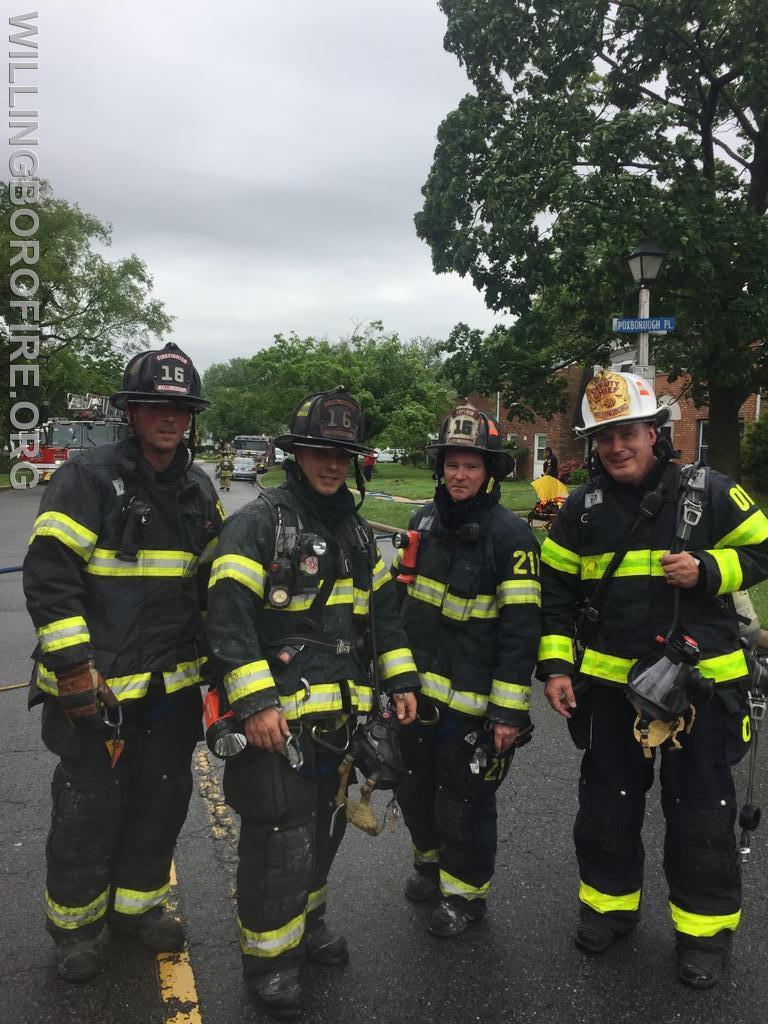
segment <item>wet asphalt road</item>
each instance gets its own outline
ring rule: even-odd
[[[537,692],[534,699],[535,739],[517,755],[499,797],[499,855],[487,919],[451,944],[429,937],[424,930],[428,908],[412,906],[401,896],[411,848],[401,821],[394,832],[372,839],[350,828],[331,877],[328,920],[347,934],[352,961],[342,972],[308,968],[305,975],[306,1022],[334,1022],[467,1024],[471,1022],[530,1022],[577,1024],[597,1022],[763,1024],[768,1018],[765,982],[768,951],[768,828],[757,836],[745,875],[744,923],[737,937],[733,964],[718,990],[694,993],[676,984],[672,960],[672,936],[661,869],[661,809],[651,795],[646,823],[647,875],[642,925],[630,939],[599,959],[584,958],[572,945],[577,876],[570,835],[575,812],[578,759],[565,730]],[[111,940],[108,971],[86,986],[68,986],[56,978],[51,940],[45,932],[42,898],[52,759],[39,742],[39,709],[28,713],[23,689],[0,693],[0,968],[3,1024],[128,1024],[195,1023],[190,1004],[161,1000],[154,956],[124,940]],[[200,746],[195,759],[196,788],[177,852],[178,908],[185,921],[202,1024],[260,1021],[265,1017],[250,1004],[241,982],[233,896],[237,825],[220,800],[219,769]],[[34,636],[23,606],[20,574],[0,575],[0,687],[27,678]],[[0,491],[0,567],[20,564],[40,495],[23,493]],[[255,496],[250,485],[237,481],[223,501],[229,512]],[[743,792],[746,772],[741,765],[737,780]],[[759,768],[765,774],[765,740]]]

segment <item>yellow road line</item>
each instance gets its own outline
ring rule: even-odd
[[[169,953],[157,953],[157,964],[160,994],[165,1006],[165,1024],[202,1024],[199,1008],[194,976],[187,948],[179,952]],[[168,910],[173,912],[177,905],[177,876],[174,862],[172,862],[170,879],[171,893],[168,903]]]

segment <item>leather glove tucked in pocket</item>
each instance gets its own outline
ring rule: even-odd
[[[73,725],[78,725],[91,729],[98,729],[103,723],[99,708],[99,701],[110,709],[117,707],[117,699],[91,663],[87,662],[73,667],[57,675],[59,706]]]

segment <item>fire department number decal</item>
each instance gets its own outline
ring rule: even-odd
[[[338,427],[337,414],[340,411],[341,421],[341,426],[346,429],[352,428],[352,418],[351,411],[346,408],[339,409],[335,407],[330,409],[328,417],[328,426],[333,427]]]
[[[500,782],[504,780],[508,765],[508,758],[503,756],[495,756],[484,776],[485,781],[492,782]]]
[[[161,363],[161,377],[163,381],[168,382],[175,381],[176,383],[183,384],[185,383],[185,374],[183,366],[175,365],[173,368],[173,375],[171,372],[171,366],[167,363]]]
[[[729,494],[735,505],[742,511],[747,511],[756,504],[754,501],[744,489],[739,484],[730,489]]]
[[[516,550],[513,554],[514,563],[513,572],[516,575],[538,575],[539,571],[539,556],[535,551]]]

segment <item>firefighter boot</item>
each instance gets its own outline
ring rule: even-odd
[[[70,940],[56,937],[56,950],[57,972],[62,979],[69,982],[84,982],[92,979],[103,970],[104,966],[103,948],[107,929],[103,929],[97,936],[89,938],[81,937]]]
[[[438,896],[440,891],[437,870],[417,870],[407,879],[404,891],[406,898],[410,901],[416,903],[426,902]]]
[[[346,965],[349,959],[348,947],[344,936],[330,931],[323,917],[308,924],[308,929],[305,939],[305,945],[308,961],[322,966],[333,967]]]
[[[442,899],[439,905],[431,915],[427,925],[428,932],[434,936],[441,938],[453,938],[464,932],[471,924],[481,920],[485,912],[485,903],[481,900],[470,901],[459,898]]]
[[[678,940],[676,947],[677,980],[689,987],[701,990],[712,988],[718,984],[723,968],[730,956],[732,933],[728,932],[714,937],[715,941],[708,948],[700,943],[688,945]]]
[[[301,992],[298,965],[288,965],[269,972],[247,976],[246,983],[249,991],[268,1015],[277,1020],[294,1020],[301,1014]]]
[[[181,921],[169,915],[163,906],[157,906],[142,914],[134,916],[114,913],[110,919],[111,926],[117,930],[134,935],[146,946],[155,952],[175,952],[183,949],[185,941],[184,929]]]
[[[616,939],[628,936],[636,928],[637,920],[620,919],[613,914],[601,914],[582,904],[580,908],[580,919],[574,939],[574,943],[579,950],[590,955],[596,956],[606,952]]]

